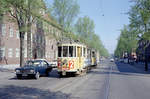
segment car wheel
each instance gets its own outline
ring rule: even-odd
[[[17,79],[21,79],[23,77],[21,76],[17,76]]]
[[[49,71],[46,71],[46,75],[48,78],[49,74]]]
[[[59,78],[63,78],[63,77],[62,73],[59,73]]]
[[[40,77],[40,75],[38,71],[35,76],[35,79],[39,79]]]
[[[52,68],[48,68],[47,70],[46,68],[46,76],[48,77],[50,72],[52,71]]]

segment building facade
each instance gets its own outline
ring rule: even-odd
[[[57,41],[55,37],[53,36],[54,34],[58,36],[62,33],[61,32],[58,28],[46,23],[46,26],[44,22],[40,22],[40,24],[37,20],[36,23],[33,24],[31,32],[32,34],[31,38],[32,44],[32,57],[33,59],[40,58],[44,58],[48,60],[48,61],[52,61],[56,60],[57,56]],[[0,21],[0,64],[19,64],[20,60],[20,43],[19,32],[17,24],[15,21],[12,21],[4,17],[3,20]],[[25,35],[25,46],[24,53],[25,61],[27,58],[27,32]],[[45,19],[46,18],[51,21],[50,16],[46,15]]]

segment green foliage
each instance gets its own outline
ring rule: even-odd
[[[63,29],[67,29],[70,28],[74,21],[74,20],[77,16],[79,12],[79,7],[80,9],[79,5],[78,5],[76,0],[54,0],[53,7],[52,9],[51,7],[52,11],[52,15],[55,16],[55,17],[57,21],[63,28]]]
[[[137,39],[136,35],[137,35],[135,31],[130,28],[131,27],[124,26],[124,27],[121,31],[120,38],[119,36],[117,47],[115,51],[115,56],[122,57],[123,53],[127,52],[128,53],[135,52],[135,51],[137,47]]]
[[[119,36],[118,43],[115,53],[116,56],[123,56],[121,55],[125,52],[131,53],[129,52],[133,51],[132,48],[133,50],[134,48],[134,53],[138,45],[137,42],[142,40],[142,41],[146,42],[148,41],[149,43],[150,37],[150,29],[149,31],[150,23],[150,0],[133,0],[133,5],[132,5],[130,10],[128,14],[129,14],[129,18],[130,22],[129,27],[124,27],[121,31],[120,38]]]
[[[94,29],[95,29],[95,25],[93,20],[92,20],[87,16],[78,19],[75,25],[73,25],[74,21],[77,16],[79,12],[79,5],[78,5],[76,0],[54,0],[53,6],[49,8],[50,13],[52,14],[53,18],[57,20],[57,21],[63,28],[64,32],[62,34],[63,37],[67,37],[71,39],[78,40],[79,40],[90,47],[95,49],[99,51],[102,56],[107,56],[109,55],[107,51],[104,47],[98,35],[96,35]]]
[[[88,16],[84,16],[86,17],[81,18],[80,17],[75,25],[76,30],[78,35],[79,35],[86,38],[86,39],[90,40],[91,39],[90,36],[91,38],[94,33],[95,25],[93,20],[91,20]]]
[[[1,0],[0,2],[0,6],[1,10],[0,12],[3,16],[7,15],[6,16],[10,15],[11,16],[10,18],[14,20],[16,22],[17,22],[18,27],[20,35],[20,66],[23,66],[24,62],[24,36],[26,32],[27,30],[28,32],[29,26],[30,28],[31,26],[33,17],[34,18],[39,18],[41,13],[39,13],[43,6],[42,4],[42,0]],[[31,23],[30,24],[30,27],[29,24],[27,23]]]
[[[95,49],[100,52],[100,55],[103,56],[107,56],[109,55],[107,51],[104,47],[98,35],[96,35],[94,30],[95,28],[95,26],[94,21],[89,18],[90,17],[84,16],[86,17],[81,18],[80,17],[75,25],[75,29],[77,34],[80,39],[80,41],[84,43],[90,47],[91,48]]]

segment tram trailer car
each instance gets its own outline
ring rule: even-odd
[[[97,66],[97,61],[96,50],[92,50],[91,53],[92,51],[91,60],[91,66]]]
[[[61,77],[62,76],[69,74],[79,74],[79,75],[87,71],[87,68],[89,64],[88,62],[87,55],[87,46],[86,46],[83,44],[75,42],[66,42],[68,43],[64,42],[66,43],[60,42],[62,43],[58,43],[58,57],[57,61],[58,63],[57,65],[58,73]]]

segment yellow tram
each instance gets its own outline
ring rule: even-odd
[[[84,72],[85,71],[86,71],[87,64],[85,63],[87,59],[87,49],[86,45],[82,44],[78,42],[59,42],[58,45],[58,58],[57,60],[58,64],[57,62],[58,66],[57,64],[58,73],[60,76],[70,74],[68,73],[80,74]]]

